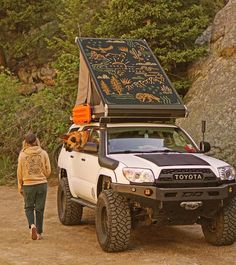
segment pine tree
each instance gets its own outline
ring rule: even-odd
[[[95,0],[91,1],[87,0],[67,0],[63,9],[60,13],[57,14],[59,20],[59,24],[60,32],[53,39],[49,40],[50,47],[54,54],[55,60],[55,66],[59,71],[59,77],[67,82],[72,82],[76,79],[79,66],[79,49],[77,45],[75,45],[75,37],[96,37],[95,31],[99,21],[100,11],[103,12],[104,9],[108,0]]]
[[[61,6],[61,0],[50,1],[50,0],[39,1],[31,0],[33,1],[19,0],[17,1],[3,0],[0,6],[0,45],[2,52],[6,58],[9,67],[15,66],[15,64],[23,61],[27,58],[38,60],[40,57],[47,58],[48,55],[46,47],[47,45],[46,38],[51,38],[58,30],[56,21],[57,17],[56,15]]]
[[[151,48],[160,61],[166,71],[173,81],[181,81],[180,86],[185,86],[186,67],[197,58],[206,52],[205,47],[199,47],[194,44],[196,39],[203,31],[207,27],[212,14],[208,14],[213,7],[216,9],[222,0],[215,1],[211,0],[177,0],[173,1],[167,0],[114,0],[109,2],[107,9],[101,15],[100,22],[95,33],[101,37],[116,37],[142,39],[146,39]],[[177,86],[180,83],[176,82]]]

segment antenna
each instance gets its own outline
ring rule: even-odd
[[[202,132],[202,141],[204,142],[205,137],[206,125],[206,121],[204,120],[202,120],[202,130],[201,128]]]
[[[78,22],[77,28],[78,26],[79,36],[80,37],[81,37],[81,33],[80,24]]]

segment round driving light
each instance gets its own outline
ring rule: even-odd
[[[233,188],[231,187],[229,187],[228,190],[229,193],[232,193],[233,192]]]
[[[144,193],[146,196],[151,196],[153,193],[154,192],[150,189],[146,189],[145,188]]]
[[[136,190],[135,186],[134,188],[133,186],[131,189],[132,192],[135,192]]]

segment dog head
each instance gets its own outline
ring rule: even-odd
[[[64,141],[66,151],[70,151],[68,152],[75,151],[81,151],[86,143],[87,143],[89,135],[89,132],[87,131],[75,131],[61,136],[60,139]]]

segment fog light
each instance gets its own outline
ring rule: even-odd
[[[135,192],[136,190],[135,186],[134,188],[133,186],[131,189],[132,192]]]
[[[146,189],[145,188],[144,193],[146,196],[151,196],[153,193],[154,192],[150,189]]]
[[[233,188],[231,187],[229,187],[228,190],[229,193],[232,193],[233,192]]]

